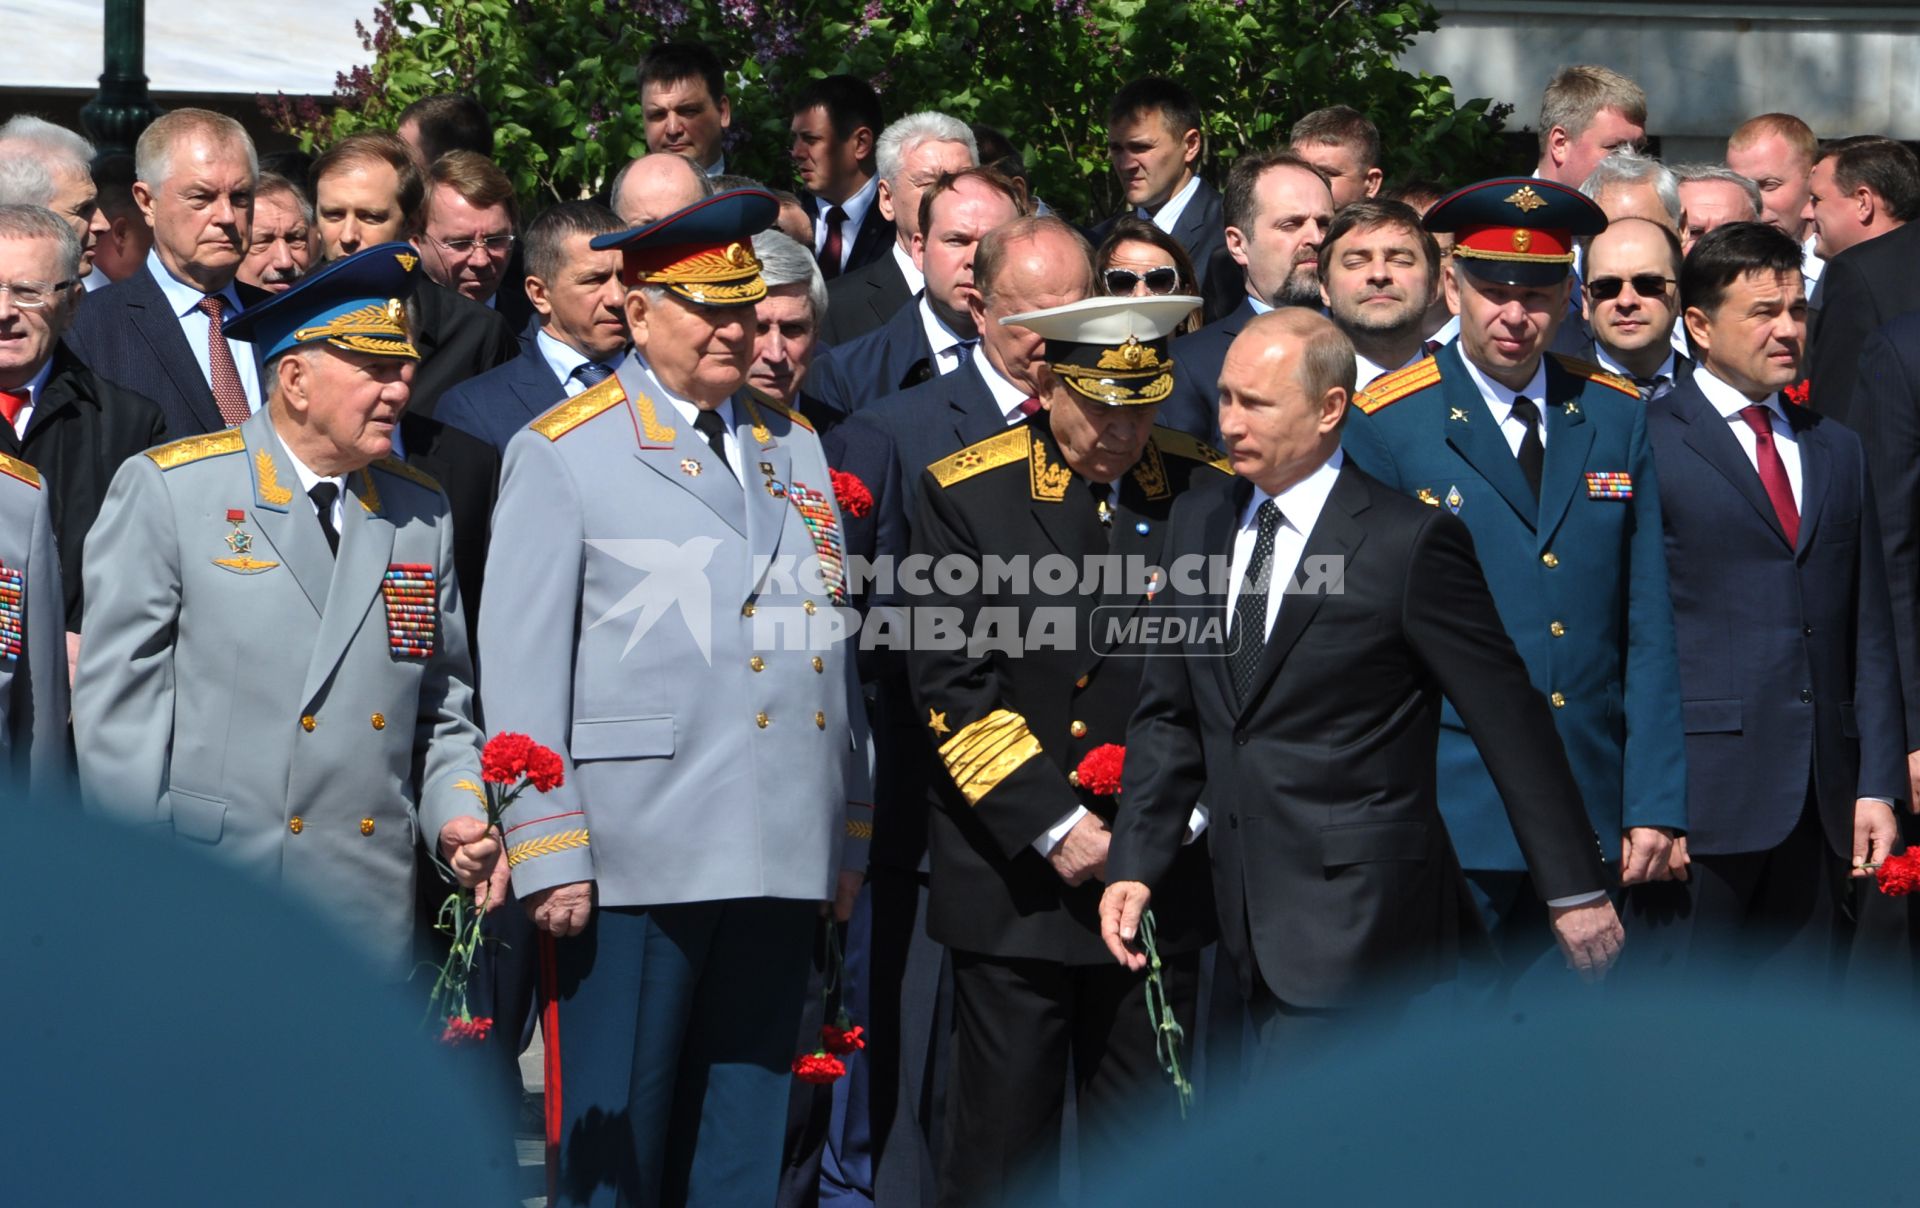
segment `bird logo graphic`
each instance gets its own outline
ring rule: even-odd
[[[662,618],[677,607],[704,660],[711,666],[711,584],[705,571],[721,542],[716,538],[699,537],[680,543],[657,539],[586,539],[589,546],[642,573],[638,583],[588,626],[589,630],[637,612],[622,652],[623,659]]]

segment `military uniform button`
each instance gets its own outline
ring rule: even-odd
[[[1069,772],[1068,779],[1071,786],[1078,788],[1080,785],[1080,779],[1077,769]]]
[[[1552,622],[1549,627],[1550,633],[1554,638],[1563,637],[1566,631],[1564,624],[1557,620]]]
[[[1810,689],[1803,689],[1800,693],[1800,700],[1804,703],[1811,703],[1813,699],[1813,695]]]
[[[765,667],[765,662],[761,657],[756,655],[749,659],[749,667],[755,672],[762,672]]]
[[[824,660],[819,656],[814,656],[811,661],[813,669],[818,673],[824,673]]]
[[[815,718],[817,728],[824,730],[826,727],[826,717],[823,711],[816,711]]]
[[[375,821],[372,817],[362,818],[360,825],[360,831],[363,836],[370,836],[374,833],[376,826]]]
[[[1082,674],[1075,682],[1076,689],[1085,689],[1088,685],[1090,681],[1088,676]]]
[[[1551,705],[1555,708],[1563,708],[1567,703],[1566,698],[1563,693],[1556,691],[1551,694],[1549,698]]]
[[[303,831],[304,827],[303,819],[298,816],[294,816],[289,820],[288,827],[291,834],[298,835]]]
[[[756,611],[756,607],[751,601],[742,606],[742,615],[749,618],[753,617]]]
[[[370,723],[373,729],[378,730],[384,730],[386,724],[386,720],[383,713],[376,712],[371,715]]]
[[[1544,565],[1550,569],[1555,568],[1559,565],[1559,560],[1556,554],[1552,552],[1547,552],[1542,555],[1541,560]]]
[[[303,729],[308,732],[314,731],[317,725],[317,721],[315,717],[311,715],[305,715],[300,720],[300,724]]]
[[[817,607],[814,601],[807,600],[802,602],[803,611],[808,615],[814,615],[817,611]]]
[[[1070,724],[1069,729],[1070,735],[1075,738],[1080,738],[1085,736],[1089,729],[1083,721],[1075,720]]]
[[[770,719],[767,713],[761,712],[756,714],[756,723],[759,728],[764,729],[768,727],[770,723]]]

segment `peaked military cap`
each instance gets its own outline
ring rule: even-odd
[[[1422,220],[1428,231],[1456,234],[1453,254],[1467,271],[1487,282],[1526,286],[1552,285],[1566,278],[1574,261],[1574,239],[1599,234],[1609,221],[1599,206],[1576,190],[1536,177],[1496,178],[1466,186],[1434,203]]]
[[[1169,354],[1170,333],[1203,301],[1197,297],[1176,295],[1165,297],[1100,297],[1005,317],[1001,324],[1025,326],[1046,339],[1046,356],[1054,373],[1078,395],[1111,406],[1147,405],[1163,401],[1171,393],[1173,362]]]
[[[369,248],[330,263],[274,297],[226,317],[221,328],[227,337],[252,342],[263,362],[302,344],[320,343],[371,355],[420,359],[411,339],[404,302],[413,293],[418,279],[419,255],[409,243],[393,242]]]
[[[596,250],[619,249],[623,254],[622,280],[630,287],[645,284],[660,286],[693,303],[710,306],[733,306],[757,303],[767,295],[760,264],[752,249],[752,236],[771,227],[778,213],[778,202],[771,194],[759,189],[735,189],[715,194],[646,225],[595,237],[589,245]]]

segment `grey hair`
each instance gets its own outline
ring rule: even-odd
[[[70,280],[78,277],[82,251],[82,241],[66,221],[44,206],[27,204],[0,204],[0,239],[49,239],[56,243],[59,279]]]
[[[888,125],[879,136],[875,150],[877,175],[887,182],[890,189],[897,191],[899,174],[907,155],[921,143],[932,141],[956,142],[964,145],[973,164],[979,164],[979,152],[976,138],[969,127],[952,116],[935,111],[921,111],[900,118]]]
[[[162,114],[139,137],[135,148],[136,178],[151,188],[158,188],[170,175],[173,151],[178,140],[190,134],[202,134],[220,146],[237,145],[245,150],[250,176],[259,176],[258,157],[252,140],[242,125],[231,117],[206,109],[182,108]]]
[[[777,230],[769,229],[753,236],[753,250],[761,265],[762,276],[769,289],[799,284],[805,284],[812,314],[816,324],[824,322],[828,305],[828,294],[824,278],[813,255],[792,238]]]
[[[1720,164],[1695,163],[1675,166],[1672,170],[1679,184],[1717,182],[1735,185],[1747,199],[1750,209],[1748,220],[1758,221],[1763,210],[1762,197],[1756,182]]]
[[[88,174],[95,151],[93,144],[74,131],[31,115],[17,115],[0,126],[0,150],[26,149],[51,167],[63,165],[73,172]]]
[[[1597,203],[1612,187],[1651,184],[1662,206],[1676,226],[1680,223],[1683,211],[1678,191],[1678,181],[1673,171],[1655,159],[1624,148],[1602,158],[1580,187],[1580,193]]]
[[[255,189],[255,201],[267,196],[289,196],[305,223],[310,227],[315,223],[315,213],[313,204],[304,191],[290,179],[277,173],[269,171],[257,174]]]
[[[55,195],[56,185],[52,173],[43,161],[21,151],[13,150],[0,146],[0,205],[50,207]]]

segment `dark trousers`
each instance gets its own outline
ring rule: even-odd
[[[1174,1106],[1174,1091],[1160,1068],[1146,1006],[1146,977],[1112,964],[1072,966],[1050,961],[1007,959],[957,951],[952,952],[956,1027],[948,1106],[948,1126],[940,1167],[939,1203],[945,1208],[1039,1202],[1057,1182],[1068,1069],[1071,1061],[1081,1149],[1095,1155],[1125,1154],[1150,1141],[1153,1123]],[[1176,1018],[1192,1036],[1199,979],[1197,952],[1167,958],[1163,973]]]
[[[817,906],[812,902],[746,899],[637,908],[597,908],[581,935],[554,941],[552,968],[543,970],[542,1003],[547,1028],[549,1109],[560,1121],[554,1203],[572,1205],[768,1204],[775,1198],[796,1033]]]

